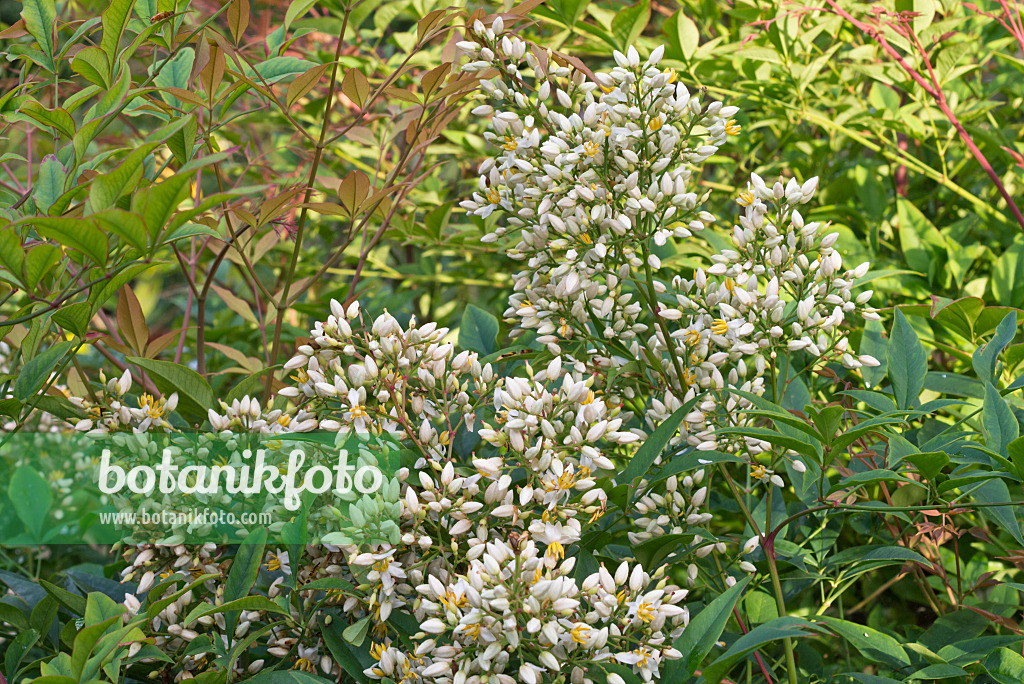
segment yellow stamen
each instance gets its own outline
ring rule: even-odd
[[[562,544],[558,542],[552,542],[548,547],[545,555],[550,559],[565,559],[565,550]]]
[[[583,623],[580,623],[571,630],[571,637],[574,642],[581,644],[586,644],[588,640],[588,634],[591,629],[590,626]]]

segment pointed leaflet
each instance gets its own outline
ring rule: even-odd
[[[717,597],[692,619],[686,629],[672,646],[682,654],[680,659],[666,662],[662,676],[665,681],[685,681],[698,669],[702,661],[711,651],[724,630],[733,610],[739,599],[743,590],[750,580],[748,575]]]
[[[254,531],[239,545],[231,566],[225,587],[224,600],[228,602],[248,596],[257,579],[263,559],[268,533],[267,528],[259,528]],[[239,616],[239,611],[231,611],[225,616],[227,621],[228,633],[233,633]]]
[[[672,438],[677,432],[679,426],[684,418],[703,395],[698,395],[684,404],[662,423],[658,427],[647,439],[632,458],[627,466],[616,478],[616,484],[630,484],[637,478],[644,475]]]
[[[685,14],[683,10],[676,12],[676,25],[680,47],[685,58],[689,60],[696,50],[699,45],[699,32],[697,27],[693,21]]]
[[[986,387],[986,391],[983,409],[983,427],[986,438],[986,447],[1006,456],[1008,445],[1019,436],[1019,424],[1009,405],[990,382]]]
[[[62,217],[33,217],[24,222],[30,222],[41,236],[52,239],[65,246],[83,253],[99,265],[105,265],[108,255],[108,245],[106,236],[88,220],[78,218]]]
[[[911,665],[911,659],[901,645],[892,637],[867,626],[829,617],[821,618],[832,631],[845,639],[871,661],[884,663],[894,670],[898,670]]]
[[[897,405],[901,409],[912,408],[916,403],[922,389],[927,371],[927,355],[914,330],[902,312],[897,307],[896,315],[890,337],[887,357],[888,365],[888,373]]]
[[[194,61],[195,55],[193,48],[183,48],[174,57],[162,63],[159,67],[159,72],[154,79],[154,83],[161,88],[172,88],[187,89]],[[181,107],[181,101],[173,95],[165,91],[161,92],[161,96],[167,103],[177,107]]]
[[[981,509],[984,516],[1012,535],[1018,544],[1024,546],[1024,537],[1017,515],[1022,508],[1006,505],[990,505]],[[980,503],[993,504],[1005,504],[1011,500],[1010,494],[1006,484],[1002,479],[995,478],[988,480],[972,491],[971,496]]]
[[[143,175],[143,161],[161,142],[151,142],[137,148],[127,155],[121,163],[109,173],[97,176],[91,182],[87,204],[88,213],[95,213],[113,206],[122,195],[135,189]]]
[[[170,362],[128,356],[127,361],[136,364],[148,373],[160,391],[168,396],[176,391],[179,398],[179,412],[190,414],[192,419],[203,420],[214,403],[213,389],[203,377],[188,367]]]
[[[459,331],[458,343],[460,347],[476,352],[481,355],[485,356],[494,352],[497,346],[496,341],[499,326],[496,318],[488,312],[471,304],[464,311]]]
[[[52,373],[56,370],[59,363],[74,344],[72,341],[66,341],[54,345],[28,361],[20,371],[14,384],[14,397],[21,402],[25,402],[36,394],[43,386]]]
[[[50,207],[63,192],[66,179],[66,174],[64,168],[54,155],[47,155],[40,166],[39,173],[34,189],[34,196],[38,210],[43,213],[47,212]]]
[[[996,382],[996,367],[998,356],[1015,337],[1017,325],[1016,311],[1010,311],[998,325],[993,336],[988,342],[977,349],[972,356],[972,365],[979,379],[983,382]]]
[[[789,638],[810,636],[813,632],[823,632],[820,627],[802,618],[785,616],[767,622],[753,629],[739,639],[722,655],[702,671],[703,679],[710,684],[718,684],[735,662],[750,652],[765,644]]]
[[[59,108],[51,110],[34,100],[28,100],[21,105],[20,112],[45,126],[53,128],[65,137],[72,138],[75,134],[75,122],[65,109]]]
[[[100,47],[107,57],[108,73],[108,82],[117,70],[115,66],[117,59],[117,53],[121,39],[130,19],[134,0],[109,0],[109,4],[102,14],[102,26],[103,30]]]
[[[228,25],[231,31],[234,40],[236,44],[240,41],[249,23],[250,15],[250,4],[248,0],[230,0],[230,5],[228,9],[227,16]]]
[[[148,342],[150,333],[145,320],[145,316],[137,297],[129,286],[125,285],[120,291],[116,314],[118,326],[118,331],[123,340],[138,354],[142,354]]]
[[[26,29],[36,39],[48,61],[47,65],[50,71],[54,71],[53,57],[55,49],[53,37],[54,26],[56,22],[56,12],[54,0],[23,0],[23,7],[21,15],[24,20]]]
[[[43,524],[52,502],[52,494],[49,484],[42,476],[29,466],[23,464],[14,473],[9,486],[9,494],[11,503],[18,517],[23,523],[28,531],[38,540],[43,530]]]

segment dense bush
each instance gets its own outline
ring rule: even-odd
[[[625,682],[1024,681],[1020,608],[1024,443],[1020,435],[1024,222],[1019,210],[1023,27],[1018,5],[917,2],[872,9],[830,0],[818,5],[553,1],[473,10],[403,2],[254,4],[115,0],[104,6],[26,0],[3,39],[0,276],[3,435],[0,571],[0,681],[396,682]],[[100,512],[182,510],[217,502],[201,493],[109,495],[83,435],[117,447],[125,470],[164,444],[225,450],[223,465],[243,463],[243,449],[268,444],[274,467],[287,468],[284,444],[355,449],[357,464],[387,463],[383,487],[370,496],[260,504],[270,524],[135,530],[116,544],[96,533]]]

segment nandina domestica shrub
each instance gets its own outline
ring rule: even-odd
[[[5,646],[7,672],[46,682],[84,681],[433,682],[439,684],[724,681],[913,681],[957,676],[1008,682],[1024,663],[1016,634],[1013,619],[1017,586],[958,541],[968,521],[980,545],[1024,544],[1010,489],[1024,474],[1012,376],[1017,311],[937,300],[929,315],[947,326],[967,325],[992,338],[965,358],[984,397],[973,405],[954,384],[933,376],[910,311],[896,310],[888,339],[874,333],[870,264],[844,264],[843,245],[815,206],[818,178],[766,180],[753,171],[741,192],[725,201],[701,183],[702,171],[742,137],[739,109],[714,99],[664,63],[666,49],[615,51],[607,72],[523,38],[527,14],[476,12],[448,43],[450,64],[426,90],[399,153],[403,169],[414,166],[431,92],[473,94],[472,116],[488,121],[488,154],[460,207],[479,230],[478,242],[503,250],[509,294],[501,318],[470,304],[457,332],[408,311],[376,309],[359,297],[311,297],[313,326],[276,362],[308,214],[347,215],[350,245],[358,218],[386,229],[413,181],[371,191],[355,174],[333,184],[342,205],[321,202],[315,179],[329,123],[324,123],[307,185],[293,192],[300,219],[285,231],[296,247],[278,270],[287,276],[267,307],[249,310],[266,350],[259,370],[219,398],[206,380],[205,344],[245,364],[252,358],[196,333],[196,346],[177,344],[175,362],[156,358],[189,335],[186,325],[166,339],[151,337],[135,293],[122,288],[115,314],[122,341],[104,341],[110,366],[89,373],[76,359],[93,315],[105,318],[101,300],[83,323],[63,309],[67,338],[23,365],[10,400],[23,403],[52,385],[32,433],[9,453],[11,516],[24,530],[11,547],[75,536],[118,557],[99,577],[71,567],[64,587],[31,572],[0,574],[12,593],[2,619],[28,628]],[[23,278],[63,248],[97,252],[62,228],[94,229],[148,214],[167,180],[146,186],[143,201],[90,189],[84,217],[25,216],[5,228],[25,248],[54,247],[18,266]],[[874,598],[897,584],[934,611],[924,626],[896,639],[876,619],[854,620]],[[186,232],[210,209],[252,189],[224,190],[213,200],[174,194]],[[247,498],[256,518],[196,522],[185,514],[198,506],[230,508]],[[214,282],[226,254],[254,280],[262,273],[226,240],[208,280],[236,310],[240,299]],[[140,517],[116,544],[98,540],[95,522],[110,512]],[[878,592],[845,608],[842,595],[861,576],[890,571]],[[347,75],[340,88],[365,115],[369,83]],[[176,150],[181,121],[145,144]],[[198,227],[157,245],[143,220],[147,249],[207,234]],[[372,259],[374,240],[364,238],[353,280]],[[268,223],[238,205],[229,214],[255,228]],[[417,27],[420,50],[442,14]],[[201,261],[175,247],[172,253],[185,270]],[[110,176],[83,174],[93,189],[108,187]],[[170,523],[138,522],[159,512],[179,515]],[[209,294],[192,279],[189,303]],[[195,173],[209,162],[182,160],[180,167]],[[381,476],[366,488],[362,470]],[[332,74],[325,118],[335,94]]]

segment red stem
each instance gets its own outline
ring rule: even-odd
[[[773,681],[764,662],[763,661],[758,651],[755,649],[753,653],[756,660],[759,665],[767,683],[769,684],[773,684]],[[737,608],[733,607],[733,612],[736,619],[743,634],[747,634],[749,630],[746,627]]]
[[[848,21],[879,44],[929,96],[935,99],[940,109],[950,122],[966,146],[997,188],[1023,231],[1024,229],[1024,216],[987,159],[950,108],[943,92],[936,79],[926,52],[909,25],[904,23],[908,35],[913,41],[928,69],[930,83],[897,52],[877,28],[855,18],[836,4],[833,0],[825,0],[833,12]]]

